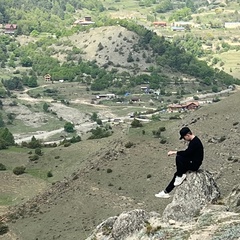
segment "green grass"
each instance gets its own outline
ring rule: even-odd
[[[12,197],[1,193],[0,198],[0,207],[1,205],[4,206],[8,206],[12,204],[13,202],[13,198]]]
[[[27,168],[26,173],[34,177],[35,178],[39,178],[43,180],[47,180],[48,179],[47,175],[48,171],[41,169],[28,169]]]
[[[25,154],[29,152],[29,149],[18,147],[12,146],[7,149],[5,149],[1,150],[1,154],[6,153],[16,153],[21,154],[21,153]]]
[[[226,52],[219,54],[213,55],[216,57],[222,59],[222,60],[224,63],[224,71],[234,76],[235,77],[240,79],[240,51],[228,51],[230,52]]]

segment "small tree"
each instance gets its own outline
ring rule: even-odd
[[[98,117],[97,113],[95,112],[94,111],[90,118],[92,121],[97,121]]]
[[[101,42],[98,44],[98,51],[100,51],[104,48]]]
[[[131,125],[133,128],[142,127],[143,125],[142,124],[139,120],[135,119],[134,119],[131,124]]]
[[[49,112],[48,107],[49,109],[49,106],[46,102],[45,104],[44,102],[43,107],[44,112]]]
[[[69,133],[71,133],[75,131],[74,128],[74,124],[70,122],[66,122],[64,126],[64,130]]]
[[[40,140],[36,139],[34,135],[31,140],[27,145],[27,147],[34,149],[39,148],[41,148],[41,144],[42,145]],[[23,143],[22,144],[23,146]]]

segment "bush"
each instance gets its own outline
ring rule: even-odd
[[[77,135],[78,136],[73,136],[70,140],[71,143],[76,143],[81,141],[81,137]]]
[[[16,175],[20,175],[24,173],[25,173],[25,169],[27,169],[23,166],[18,166],[20,167],[16,167],[13,169],[13,173]]]
[[[69,142],[65,142],[64,145],[64,147],[68,147],[72,144]]]
[[[134,145],[132,141],[131,143],[130,141],[126,143],[125,146],[126,148],[130,148]]]
[[[1,222],[0,223],[0,235],[3,235],[9,231],[9,229],[7,225],[5,223]]]
[[[107,173],[111,173],[112,171],[113,170],[108,168],[107,171]]]
[[[166,131],[166,128],[165,127],[161,127],[160,126],[159,131],[162,132]]]
[[[48,177],[53,177],[53,175],[51,171],[48,171],[47,176]]]
[[[70,122],[66,122],[64,126],[64,130],[69,133],[71,133],[75,131],[74,128],[74,124],[73,124]]]
[[[32,149],[41,148],[42,145],[41,140],[36,139],[35,136],[33,136],[30,142],[22,142],[21,145],[23,147],[31,148]]]
[[[39,159],[39,155],[35,154],[30,156],[29,157],[30,161],[37,161]]]
[[[162,138],[160,141],[161,144],[164,144],[168,141],[164,138]]]
[[[96,121],[98,125],[102,125],[102,120],[101,119],[97,119],[97,121]]]
[[[40,148],[36,148],[35,150],[35,154],[39,155],[40,157],[42,154],[42,152]]]
[[[131,125],[133,128],[142,127],[143,125],[142,124],[139,120],[135,119],[134,119],[131,124]]]
[[[6,170],[6,166],[4,164],[0,163],[0,171],[2,171]]]
[[[100,127],[95,128],[97,129],[92,129],[90,132],[93,134],[87,139],[99,139],[111,136],[112,134],[112,132],[107,130],[107,129]]]
[[[152,132],[155,138],[156,137],[157,138],[161,136],[161,132],[166,131],[166,128],[164,127],[158,127],[160,128],[156,131],[157,130],[153,130]]]

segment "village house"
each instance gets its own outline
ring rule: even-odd
[[[96,99],[106,99],[107,100],[116,98],[116,95],[114,94],[109,94],[111,93],[107,94],[104,94],[98,95],[97,94]]]
[[[17,25],[15,24],[6,24],[4,27],[4,33],[7,34],[14,34],[17,29]]]
[[[45,81],[47,82],[51,81],[51,75],[50,74],[46,74],[44,77]]]
[[[184,104],[172,104],[168,105],[168,112],[181,112],[195,110],[199,108],[199,102],[188,102]]]
[[[177,27],[173,26],[171,29],[173,30],[171,31],[185,31],[185,28],[183,27]]]
[[[194,23],[190,22],[182,21],[178,21],[180,22],[174,22],[172,26],[177,27],[185,27],[186,28],[187,27],[192,28],[190,27],[194,27]]]
[[[135,96],[133,96],[130,101],[131,102],[133,103],[136,102],[134,103],[139,102],[141,101],[139,97]]]
[[[165,22],[153,22],[153,24],[155,27],[159,27],[157,26],[162,27],[166,27],[167,25],[167,23]]]
[[[96,23],[94,22],[93,22],[90,16],[85,17],[84,19],[80,19],[76,20],[73,24],[75,26],[79,25],[84,26],[90,25]]]

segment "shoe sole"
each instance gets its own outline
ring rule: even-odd
[[[169,198],[172,196],[164,196],[166,197],[162,196],[159,196],[155,195],[155,197],[160,198],[166,198],[164,199]]]

